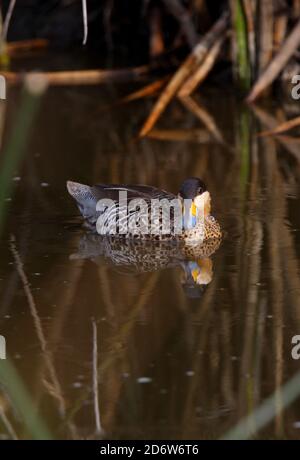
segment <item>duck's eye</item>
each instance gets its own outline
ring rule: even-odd
[[[197,195],[201,195],[204,191],[202,187],[200,187],[202,186],[198,187],[197,191]]]

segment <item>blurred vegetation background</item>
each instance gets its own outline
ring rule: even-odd
[[[149,132],[170,101],[177,95],[182,99],[191,95],[209,74],[221,82],[235,81],[243,97],[252,102],[267,92],[274,81],[290,84],[293,76],[300,72],[298,47],[300,43],[300,0],[232,0],[213,2],[202,0],[134,0],[127,2],[108,0],[102,2],[83,0],[50,0],[46,1],[30,0],[19,2],[12,0],[2,2],[2,40],[1,44],[2,68],[10,70],[10,57],[25,49],[45,47],[76,48],[85,47],[102,57],[98,61],[100,67],[111,68],[128,66],[127,76],[136,77],[141,74],[163,72],[170,77],[161,86],[161,95],[139,134],[144,135]],[[84,83],[96,83],[105,79],[120,78],[120,74],[94,75],[83,74],[46,75],[52,84]],[[17,74],[6,74],[7,78],[13,81],[19,80]]]

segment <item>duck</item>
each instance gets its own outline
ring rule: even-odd
[[[211,213],[211,197],[204,182],[199,177],[189,177],[182,182],[177,195],[149,185],[105,184],[99,184],[91,186],[72,181],[67,181],[67,189],[70,195],[74,198],[85,224],[90,230],[99,234],[115,238],[132,238],[140,240],[181,241],[187,246],[193,246],[216,240],[221,240],[222,236],[221,226]],[[167,216],[170,220],[164,220]]]

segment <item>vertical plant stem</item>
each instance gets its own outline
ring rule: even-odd
[[[273,24],[274,20],[273,15],[273,0],[266,0],[259,2],[259,54],[258,58],[259,70],[259,75],[263,72],[270,62],[272,57],[273,49]]]
[[[250,87],[251,76],[250,67],[247,38],[247,31],[246,18],[242,2],[241,0],[231,0],[230,4],[231,8],[232,20],[234,32],[234,35],[236,42],[234,53],[235,54],[236,74],[240,88],[244,91],[247,91]]]
[[[281,71],[297,49],[300,43],[300,21],[299,19],[294,27],[276,55],[272,60],[253,86],[250,93],[247,97],[247,101],[251,103],[269,86]]]
[[[256,75],[256,20],[257,0],[243,0],[243,5],[245,13],[247,24],[248,49],[249,51],[249,64],[251,68],[251,80],[253,80]]]
[[[274,21],[273,42],[273,52],[277,52],[284,41],[287,32],[288,20],[288,16],[284,10],[279,10],[276,15],[276,10],[274,13]]]

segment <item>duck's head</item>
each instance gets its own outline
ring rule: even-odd
[[[196,177],[192,177],[185,180],[182,184],[178,195],[182,202],[183,203],[185,228],[190,228],[194,227],[196,223],[199,216],[204,218],[210,214],[211,208],[211,200],[209,192],[207,190],[205,183],[200,179]]]
[[[180,197],[184,199],[193,199],[197,196],[199,196],[203,194],[207,189],[207,188],[204,182],[200,179],[196,177],[191,177],[184,180],[184,181],[181,185],[179,192]]]

